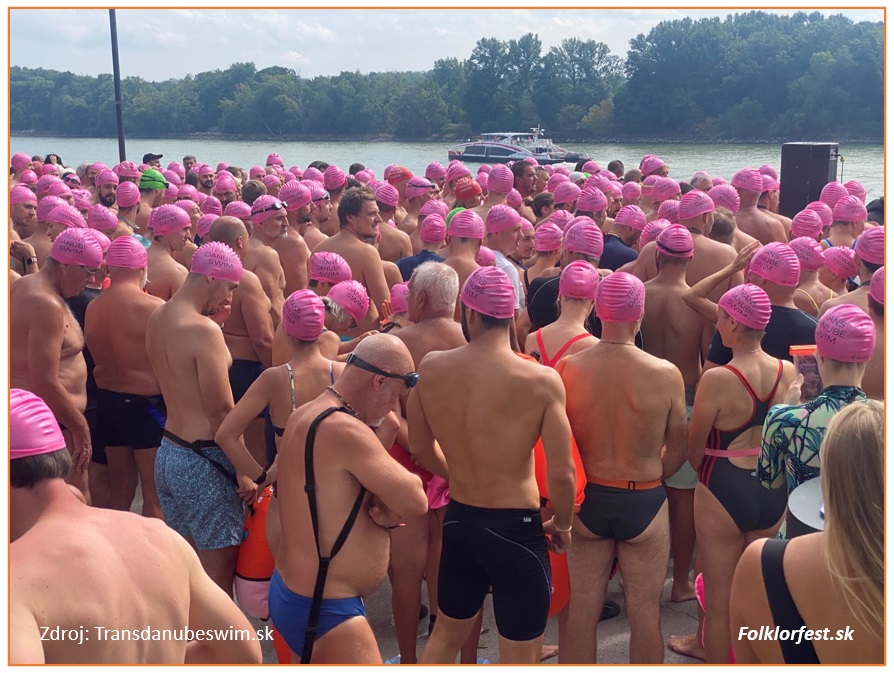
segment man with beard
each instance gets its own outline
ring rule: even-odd
[[[110,208],[115,205],[119,180],[118,176],[111,170],[102,170],[94,177],[95,190],[92,203],[104,205],[105,207]]]

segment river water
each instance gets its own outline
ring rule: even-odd
[[[339,165],[346,171],[352,163],[359,162],[372,169],[380,179],[383,169],[390,164],[404,165],[420,175],[431,160],[447,164],[447,150],[453,143],[370,141],[316,142],[157,139],[128,139],[126,157],[137,164],[145,153],[163,154],[162,165],[190,154],[213,166],[222,161],[248,169],[255,164],[264,165],[267,154],[276,150],[288,166],[295,165],[305,167],[314,160],[322,160]],[[561,143],[560,139],[553,139],[565,148],[586,152],[604,166],[611,160],[620,159],[628,169],[637,166],[641,157],[648,153],[657,154],[667,163],[674,178],[687,181],[698,169],[729,179],[741,167],[768,164],[780,171],[781,144],[609,144]],[[83,161],[101,161],[110,166],[118,162],[117,140],[112,138],[54,138],[31,136],[10,138],[11,152],[24,152],[30,155],[54,153],[59,155],[67,166],[75,167]],[[844,161],[839,163],[839,177],[843,168],[843,181],[859,180],[869,192],[869,200],[884,193],[884,146],[880,144],[842,144],[838,150]]]

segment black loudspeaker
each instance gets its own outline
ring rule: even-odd
[[[828,183],[836,180],[839,152],[838,143],[818,143],[795,142],[782,144],[780,184],[780,198],[779,213],[790,218],[805,208],[808,203],[818,200],[823,187]]]

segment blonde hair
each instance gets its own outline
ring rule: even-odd
[[[824,495],[825,521],[823,540],[824,558],[830,573],[841,589],[847,606],[853,613],[859,624],[876,637],[883,637],[885,568],[884,563],[884,407],[875,400],[852,402],[832,419],[820,449],[822,490]]]

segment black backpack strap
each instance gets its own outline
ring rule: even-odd
[[[345,407],[332,407],[323,411],[313,420],[308,429],[305,447],[305,464],[306,482],[305,486],[318,557],[318,569],[308,622],[305,632],[304,646],[301,655],[301,664],[310,664],[314,643],[317,635],[319,618],[322,606],[324,589],[331,561],[343,547],[358,516],[367,492],[362,486],[349,514],[328,556],[323,556],[320,548],[319,525],[316,497],[316,486],[313,462],[313,454],[317,427],[326,418],[336,411],[350,413]]]

